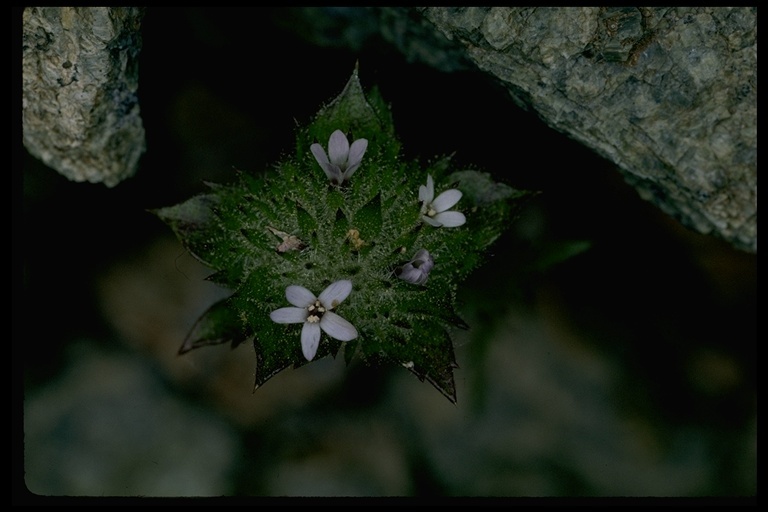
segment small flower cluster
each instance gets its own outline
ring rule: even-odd
[[[278,308],[269,315],[273,322],[285,324],[303,323],[300,337],[303,355],[309,362],[316,356],[322,331],[333,338],[342,341],[350,341],[358,336],[357,330],[351,323],[332,311],[352,292],[352,281],[340,280],[330,284],[318,297],[302,286],[292,285],[286,288],[285,297],[293,307]],[[310,150],[331,184],[341,185],[347,182],[360,166],[368,144],[367,139],[357,139],[350,145],[346,135],[340,130],[335,130],[330,136],[327,153],[319,143],[310,145]],[[457,189],[448,189],[435,197],[433,176],[428,175],[426,185],[419,186],[419,200],[421,204],[421,221],[435,227],[458,227],[467,222],[464,213],[449,210],[462,198],[462,192]],[[436,262],[427,250],[423,248],[418,250],[410,261],[395,270],[395,276],[409,283],[423,286]]]

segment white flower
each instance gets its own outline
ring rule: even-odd
[[[414,256],[411,261],[396,270],[396,273],[399,278],[414,284],[425,284],[429,273],[434,266],[434,260],[426,249],[420,249]]]
[[[350,179],[350,178],[360,165],[368,144],[367,139],[357,139],[350,145],[345,134],[338,129],[331,134],[329,141],[327,155],[321,144],[315,143],[310,146],[310,150],[330,181],[336,184],[340,184]]]
[[[463,225],[466,221],[465,215],[460,212],[447,210],[455,205],[462,198],[462,192],[457,189],[450,189],[443,192],[435,198],[434,195],[434,183],[431,175],[428,175],[426,186],[422,185],[419,188],[419,200],[423,203],[421,208],[422,218],[423,221],[435,227],[457,227]]]
[[[358,336],[357,330],[351,323],[331,311],[349,295],[352,289],[352,283],[348,280],[340,280],[330,284],[318,297],[302,286],[292,285],[287,287],[285,292],[286,298],[294,307],[280,308],[270,313],[270,317],[274,322],[286,324],[293,323],[303,323],[301,334],[301,342],[303,354],[309,362],[313,359],[317,351],[321,335],[321,329],[333,338],[342,341],[350,341]]]

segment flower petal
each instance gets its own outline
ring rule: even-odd
[[[302,328],[301,337],[302,352],[305,358],[310,362],[316,354],[319,344],[321,333],[320,325],[317,323],[313,323],[305,322]]]
[[[422,220],[427,223],[435,227],[441,227],[442,225],[443,224],[434,219],[426,215],[422,215]]]
[[[326,309],[332,309],[342,302],[349,295],[352,290],[352,282],[348,280],[340,280],[330,284],[323,292],[322,292],[318,298]]]
[[[422,271],[423,273],[428,274],[434,266],[434,260],[433,258],[426,249],[420,249],[414,256],[414,257],[411,261],[412,265]]]
[[[318,163],[322,166],[324,166],[330,163],[325,151],[322,146],[318,143],[313,143],[310,147],[311,151]]]
[[[339,166],[345,169],[348,158],[350,147],[346,135],[338,129],[331,134],[329,141],[328,151],[330,162]]]
[[[324,150],[320,144],[315,143],[310,146],[310,149],[319,165],[325,173],[329,180],[334,181],[332,180],[340,181],[341,177],[341,174],[338,166],[331,164]]]
[[[425,262],[432,259],[428,251],[427,250],[422,248],[417,251],[411,261],[415,263],[415,262],[420,261]]]
[[[462,192],[457,189],[449,189],[438,195],[432,202],[432,208],[437,212],[443,212],[454,206],[462,197]]]
[[[457,227],[462,225],[467,221],[463,213],[454,211],[445,212],[439,213],[433,218],[438,222],[444,227]]]
[[[422,185],[419,188],[419,201],[429,203],[433,201],[434,195],[434,183],[431,175],[428,175],[427,180],[426,186]]]
[[[339,184],[343,183],[344,175],[339,166],[334,164],[329,164],[329,171],[325,173],[329,179],[332,183]]]
[[[300,308],[305,308],[313,303],[316,299],[315,295],[307,289],[302,286],[294,285],[286,287],[285,295],[289,303]]]
[[[305,322],[308,315],[306,308],[290,307],[283,307],[285,308],[280,308],[270,313],[270,317],[274,322],[282,324],[300,323]]]
[[[398,277],[403,280],[410,283],[415,284],[423,284],[426,280],[428,275],[421,270],[415,267],[409,263],[402,267],[402,269]]]
[[[349,180],[350,178],[359,167],[360,166],[360,162],[358,162],[358,163],[352,166],[351,166],[345,171],[341,174],[342,178],[342,181]]]
[[[333,338],[342,341],[349,341],[356,338],[358,335],[356,328],[348,321],[335,313],[328,311],[324,313],[324,314],[319,324],[323,331]]]
[[[367,139],[356,139],[350,147],[348,157],[348,169],[354,166],[358,166],[362,160],[368,145]]]
[[[429,257],[429,252],[425,249],[424,248],[417,250],[417,251],[414,255],[413,260],[420,259],[425,259]]]
[[[426,198],[427,198],[427,189],[425,185],[420,185],[419,188],[419,201],[422,202],[428,202]]]

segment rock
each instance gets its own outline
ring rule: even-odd
[[[374,8],[306,8],[301,14],[305,21],[301,35],[321,45],[344,46],[356,51],[378,38],[397,48],[409,62],[420,62],[445,72],[480,68],[504,84],[515,102],[524,109],[534,111],[551,127],[579,141],[618,166],[627,181],[637,189],[639,194],[693,230],[722,238],[741,250],[756,251],[756,8],[655,8],[609,7],[520,8],[498,7],[424,8],[382,7]],[[504,119],[491,124],[503,127]]]
[[[28,151],[47,165],[74,181],[102,182],[110,188],[135,173],[139,159],[145,148],[145,135],[136,94],[138,86],[138,55],[141,47],[140,22],[145,9],[128,7],[34,7],[23,11],[23,142]]]
[[[692,229],[722,238],[737,248],[751,252],[757,251],[756,72],[756,7],[684,7],[672,8],[590,7],[538,8],[430,7],[417,9],[442,34],[464,49],[471,61],[506,85],[514,101],[523,108],[535,110],[545,123],[579,141],[616,164],[640,195]]]

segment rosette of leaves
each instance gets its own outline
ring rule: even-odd
[[[402,158],[390,110],[376,89],[365,95],[355,70],[340,95],[323,107],[308,125],[297,130],[295,150],[271,170],[261,173],[239,172],[235,184],[208,184],[209,192],[154,212],[167,223],[192,255],[215,271],[208,279],[233,291],[232,295],[210,307],[197,322],[181,346],[180,353],[208,345],[230,343],[233,348],[246,341],[252,341],[256,357],[255,388],[285,368],[309,363],[302,351],[300,324],[274,323],[269,314],[287,305],[286,288],[299,285],[317,295],[336,281],[352,281],[352,291],[333,311],[353,325],[358,335],[350,341],[340,341],[323,332],[314,360],[343,350],[347,364],[357,356],[370,364],[393,363],[403,366],[422,380],[427,380],[454,403],[456,399],[453,370],[457,368],[450,330],[467,327],[456,311],[456,288],[485,258],[485,252],[511,220],[513,212],[526,193],[492,181],[488,174],[466,169],[451,174],[449,157],[425,165]],[[368,142],[359,167],[347,181],[331,180],[310,147],[316,143],[325,146],[336,130]],[[435,195],[454,187],[462,192],[461,199],[452,209],[463,212],[467,221],[460,226],[440,227],[424,221],[425,209],[419,193],[430,175],[434,182]],[[428,251],[431,261],[420,269],[429,273],[411,281],[399,277],[405,265],[419,265],[413,256]]]

